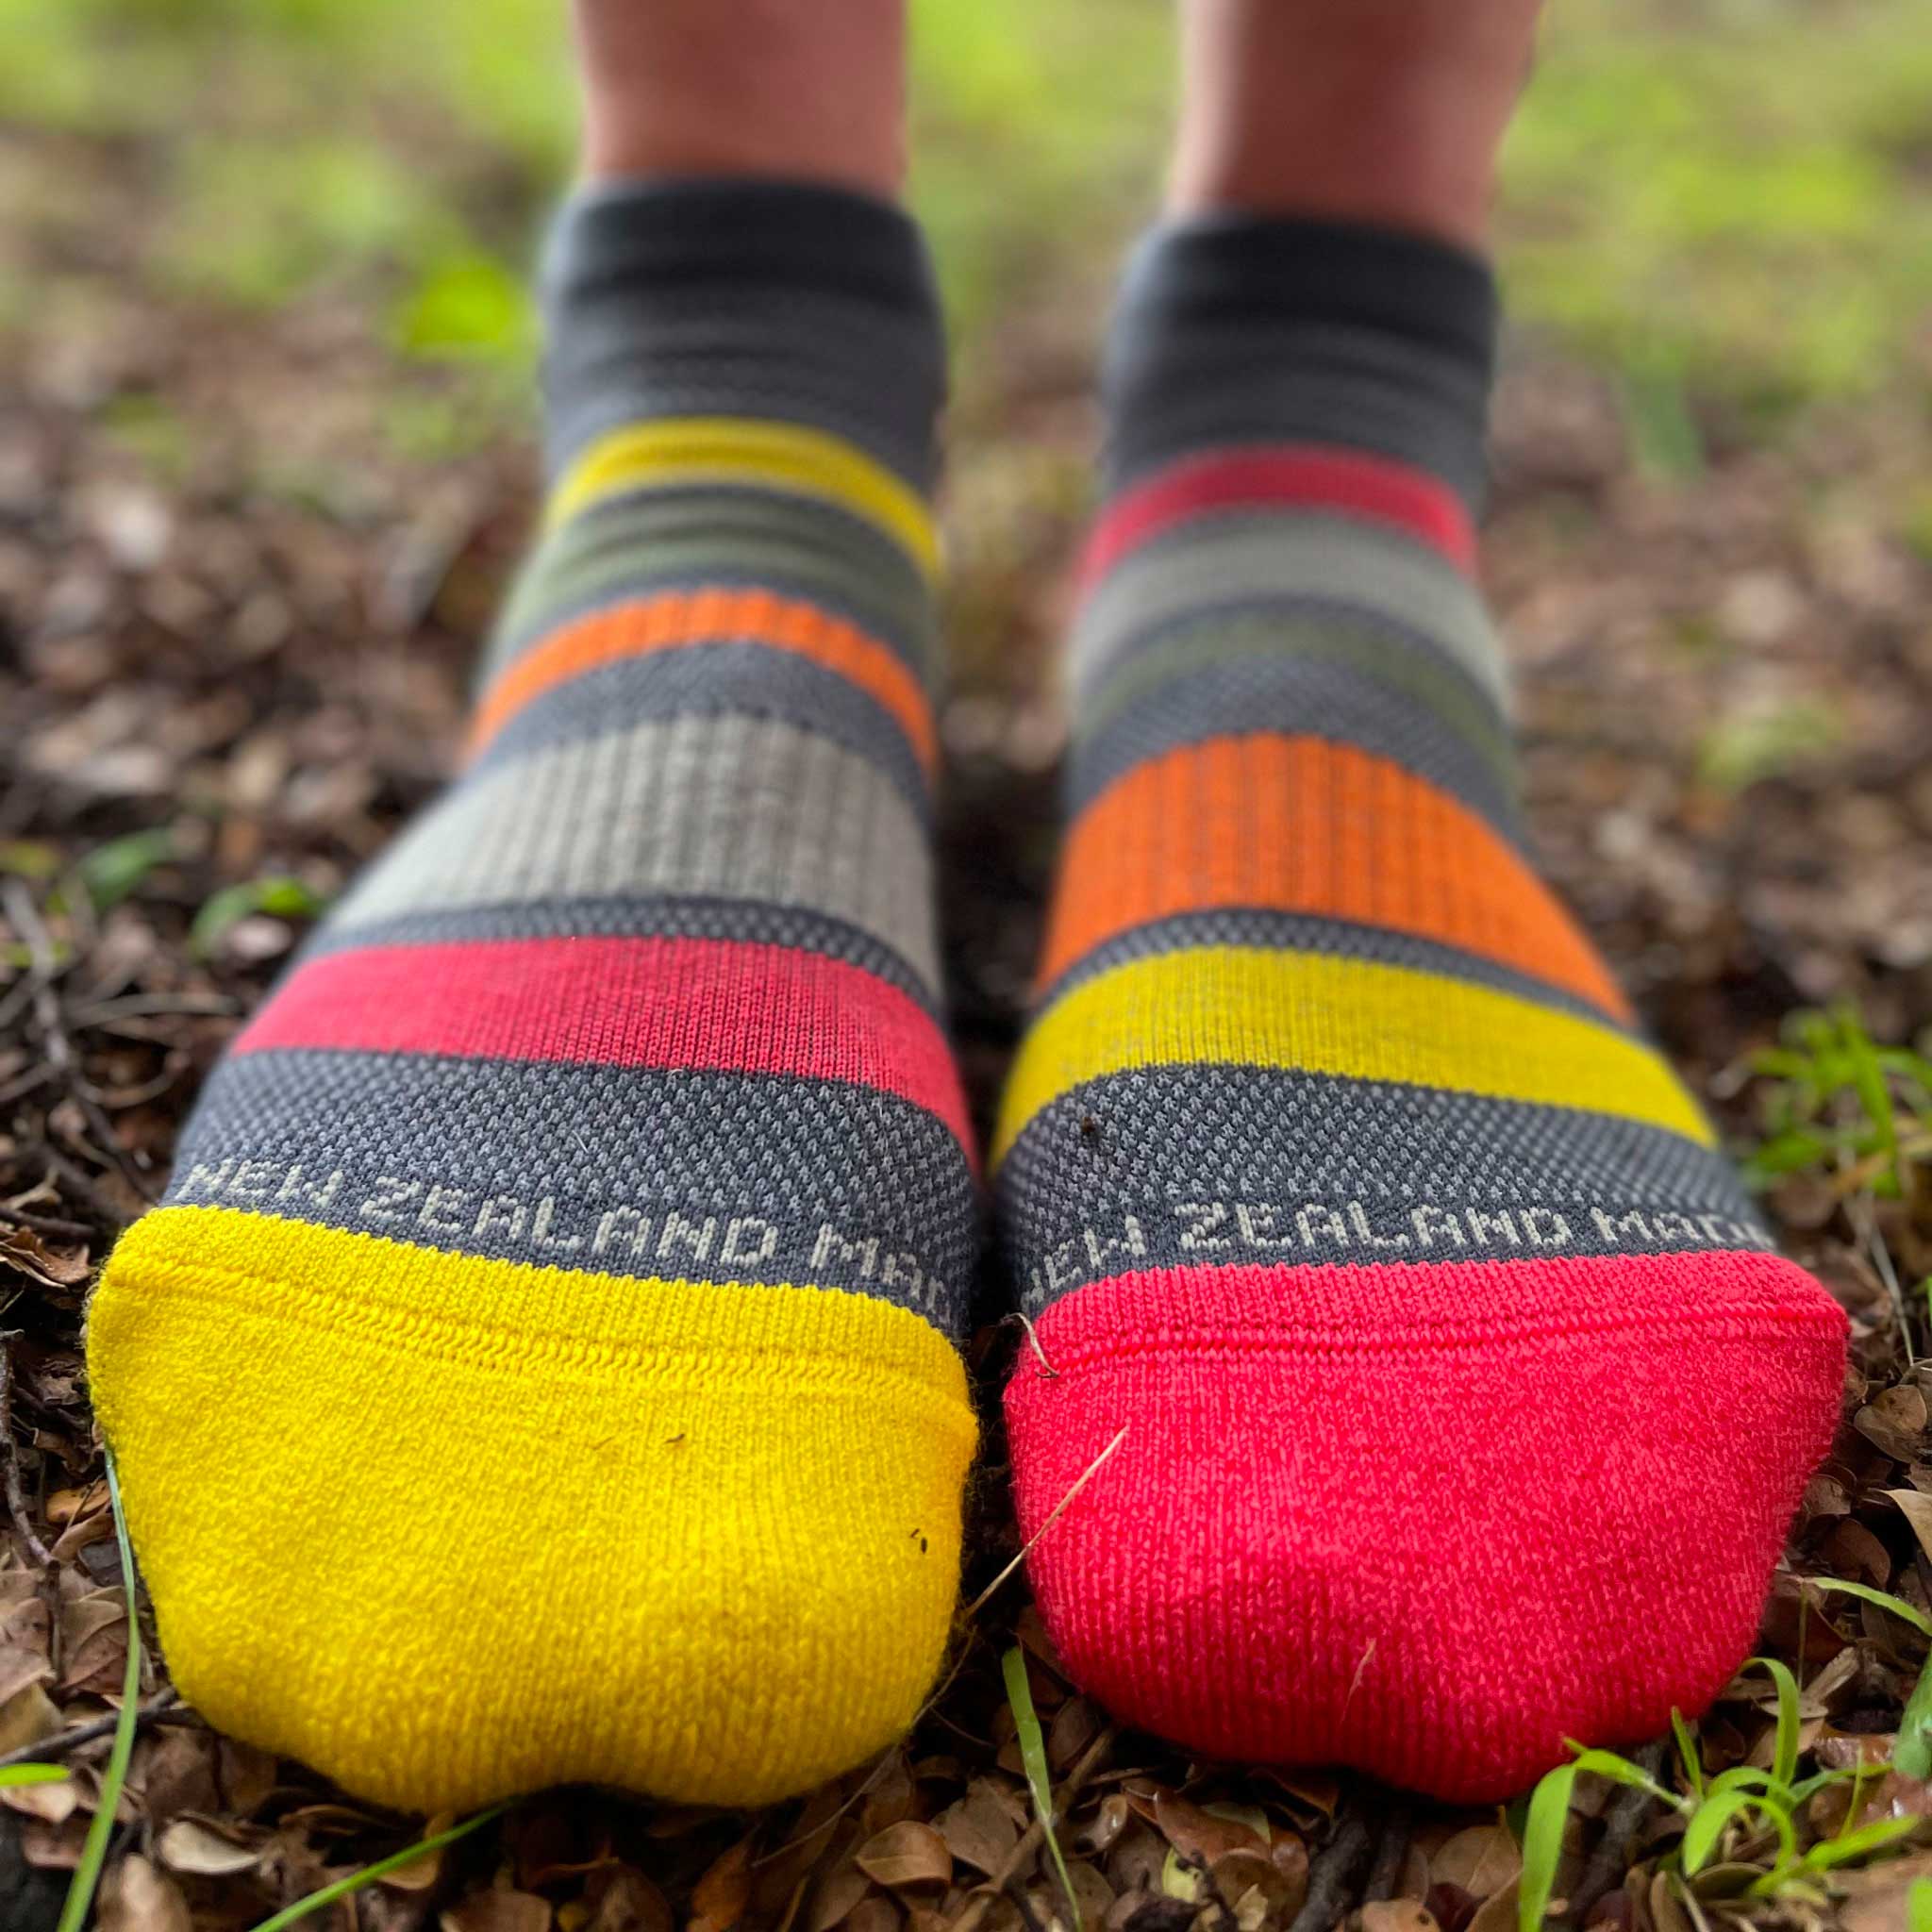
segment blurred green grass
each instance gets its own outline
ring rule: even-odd
[[[1637,404],[1665,425],[1686,385],[1766,411],[1901,382],[1928,386],[1924,340],[1932,302],[1932,0],[1556,0],[1529,102],[1510,140],[1504,264],[1515,311],[1624,373]],[[142,266],[164,285],[239,304],[277,304],[324,283],[372,276],[401,349],[522,365],[533,340],[521,285],[535,223],[567,169],[573,112],[558,0],[0,0],[0,121],[141,143],[163,175],[166,210]],[[1151,201],[1173,87],[1166,0],[916,0],[917,201],[938,240],[950,304],[964,331],[1091,276]]]

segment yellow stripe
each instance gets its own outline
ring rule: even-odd
[[[664,419],[623,427],[603,436],[577,458],[552,491],[546,516],[552,527],[608,495],[646,487],[723,482],[775,488],[829,501],[862,517],[897,542],[930,578],[939,573],[939,543],[931,517],[922,498],[895,475],[842,439],[807,427],[755,420],[695,417]]]
[[[1655,1052],[1607,1027],[1492,990],[1415,971],[1352,959],[1268,949],[1209,947],[1131,961],[1077,985],[1043,1013],[1024,1041],[1007,1091],[991,1155],[996,1165],[1035,1113],[1075,1086],[1102,1075],[1141,1067],[1193,1063],[1253,1065],[1418,1084],[1493,1097],[1594,1110],[1634,1119],[1711,1145],[1711,1130],[1681,1085]]]
[[[116,1247],[88,1312],[89,1371],[175,1682],[223,1730],[320,1767],[355,1790],[405,1809],[455,1809],[558,1782],[612,1783],[706,1805],[767,1803],[868,1760],[910,1724],[942,1659],[957,1597],[963,1484],[976,1437],[963,1367],[945,1337],[910,1310],[833,1288],[623,1277],[444,1252],[232,1208],[177,1205],[144,1217]]]

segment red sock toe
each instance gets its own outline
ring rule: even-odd
[[[1033,1551],[1031,1576],[1050,1631],[1074,1677],[1122,1717],[1202,1752],[1235,1759],[1344,1763],[1451,1800],[1491,1800],[1519,1790],[1562,1754],[1564,1738],[1634,1742],[1709,1703],[1746,1651],[1805,1474],[1827,1446],[1842,1373],[1844,1318],[1832,1299],[1792,1264],[1765,1255],[1705,1254],[1414,1265],[1160,1269],[1093,1283],[1048,1308],[1037,1327],[1053,1376],[1027,1354],[1006,1394],[1023,1532],[1031,1537],[1124,1425],[1128,1435]]]

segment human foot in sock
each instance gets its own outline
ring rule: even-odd
[[[885,203],[832,189],[714,181],[591,191],[563,217],[550,273],[552,515],[485,667],[466,774],[356,887],[212,1076],[185,1136],[169,1200],[121,1242],[89,1316],[92,1385],[176,1683],[212,1722],[391,1803],[433,1810],[561,1780],[602,1780],[691,1801],[758,1802],[808,1787],[889,1742],[930,1687],[955,1606],[962,1483],[976,1434],[956,1348],[976,1220],[962,1099],[940,1025],[928,873],[932,537],[923,498],[942,361],[923,254],[909,223]]]
[[[1525,859],[1517,821],[1501,658],[1471,576],[1493,302],[1487,272],[1459,249],[1379,228],[1231,214],[1185,221],[1154,237],[1129,272],[1108,364],[1109,497],[1092,537],[1074,651],[1073,815],[1041,963],[1037,1015],[1018,1058],[993,1150],[1003,1239],[1040,1350],[1024,1352],[1005,1398],[1021,1529],[1031,1538],[1124,1428],[1125,1436],[1033,1551],[1030,1573],[1049,1628],[1075,1678],[1124,1718],[1219,1757],[1344,1763],[1453,1799],[1507,1795],[1561,1756],[1563,1739],[1631,1741],[1707,1703],[1747,1652],[1791,1511],[1837,1418],[1846,1322],[1826,1291],[1776,1254],[1692,1101],[1640,1033],[1609,974]]]

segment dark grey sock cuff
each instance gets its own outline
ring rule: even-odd
[[[1108,482],[1116,489],[1153,469],[1206,445],[1318,441],[1387,456],[1426,469],[1455,489],[1474,512],[1484,492],[1486,416],[1499,310],[1493,279],[1486,264],[1460,249],[1419,236],[1356,224],[1227,214],[1188,220],[1154,229],[1130,260],[1121,291],[1103,376],[1108,413]]]
[[[934,466],[934,422],[944,392],[944,346],[933,278],[920,230],[899,208],[838,188],[776,181],[692,178],[613,184],[580,192],[560,209],[548,241],[541,277],[545,335],[546,452],[553,475],[597,435],[626,423],[673,415],[725,415],[791,422],[846,437],[921,491],[931,487]]]

